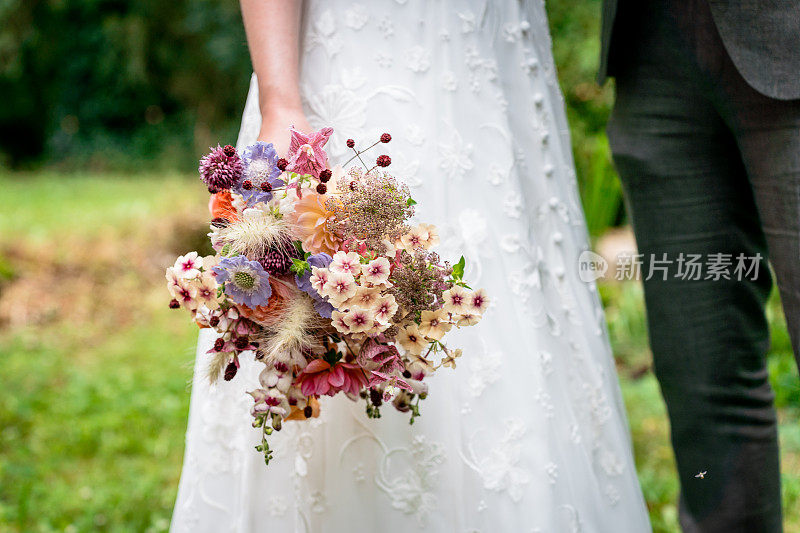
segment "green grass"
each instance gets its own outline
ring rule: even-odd
[[[194,179],[177,176],[96,177],[45,175],[0,175],[0,355],[0,521],[0,531],[160,531],[167,530],[180,472],[196,331],[185,315],[167,310],[162,278],[163,263],[202,239],[205,195]],[[649,366],[641,290],[637,284],[601,286],[630,420],[639,474],[656,533],[677,531],[677,486],[664,407]],[[771,300],[769,312],[774,329],[770,368],[780,410],[787,531],[800,530],[800,383],[777,299]],[[46,290],[41,298],[51,302],[13,300],[15,287]],[[82,288],[78,294],[64,289],[73,284]]]

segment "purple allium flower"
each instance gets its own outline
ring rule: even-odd
[[[202,180],[207,186],[211,193],[215,193],[229,189],[240,180],[244,169],[244,165],[238,155],[234,152],[232,156],[227,155],[222,147],[218,145],[216,148],[211,149],[210,153],[203,157],[200,161],[198,169]]]
[[[233,257],[223,257],[218,266],[213,269],[217,276],[217,283],[224,286],[225,293],[235,302],[253,308],[267,304],[272,293],[272,289],[269,283],[269,275],[257,261],[249,261],[244,255]]]
[[[295,276],[295,280],[298,288],[311,296],[314,301],[315,310],[324,318],[331,318],[334,307],[321,296],[313,287],[310,281],[311,271],[307,270],[302,276]],[[332,257],[325,252],[317,254],[311,255],[307,260],[310,266],[320,268],[326,268],[332,261]]]

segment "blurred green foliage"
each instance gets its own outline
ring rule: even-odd
[[[237,1],[233,0],[6,0],[0,4],[0,92],[4,100],[0,110],[0,161],[14,167],[35,162],[55,163],[68,161],[75,167],[126,169],[131,157],[159,161],[166,165],[184,169],[194,161],[195,145],[207,146],[213,138],[234,136],[249,77],[250,64]]]
[[[553,41],[553,52],[566,105],[567,117],[570,125],[575,165],[590,234],[594,237],[601,235],[606,228],[619,224],[624,217],[620,184],[612,164],[605,128],[613,102],[613,80],[601,88],[595,82],[600,50],[599,34],[601,22],[600,11],[602,0],[547,0],[547,9]]]

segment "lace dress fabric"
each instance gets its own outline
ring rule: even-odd
[[[205,352],[215,340],[207,330],[200,333],[183,472],[172,524],[173,532],[374,532],[638,532],[651,531],[631,456],[629,435],[596,287],[577,278],[577,257],[589,245],[578,195],[562,98],[557,84],[544,6],[541,1],[403,0],[355,3],[343,0],[316,0],[304,3],[301,88],[311,125],[336,128],[328,147],[334,162],[347,159],[345,140],[352,137],[362,146],[387,131],[394,140],[369,152],[370,159],[387,152],[392,158],[392,170],[409,184],[419,207],[418,218],[439,225],[442,256],[454,260],[464,253],[472,286],[485,287],[494,300],[479,326],[449,333],[449,345],[465,349],[455,372],[443,367],[429,381],[431,392],[415,425],[387,404],[380,419],[366,419],[363,405],[341,397],[322,399],[322,416],[308,423],[288,423],[270,439],[276,451],[268,468],[254,448],[260,433],[250,427],[248,390],[255,388],[261,367],[246,356],[235,380],[210,387],[204,378]],[[243,118],[239,147],[255,142],[260,126],[256,83],[253,79]]]

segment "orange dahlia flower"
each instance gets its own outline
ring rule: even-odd
[[[213,194],[210,198],[209,203],[209,210],[212,214],[212,218],[223,218],[231,222],[235,221],[239,219],[236,209],[232,206],[232,199],[230,191],[227,190]]]
[[[313,192],[304,192],[302,199],[296,202],[294,211],[289,217],[290,223],[294,226],[297,236],[301,239],[304,250],[315,254],[323,252],[333,256],[338,247],[340,240],[333,231],[332,224],[336,215],[326,207],[326,200],[331,197]]]

